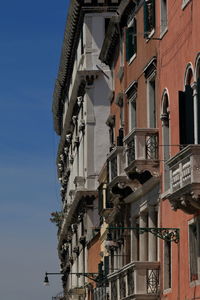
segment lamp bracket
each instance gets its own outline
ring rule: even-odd
[[[178,228],[161,228],[137,227],[110,227],[109,226],[108,231],[113,230],[118,230],[122,229],[126,230],[136,230],[140,233],[138,234],[142,234],[146,232],[150,232],[151,233],[157,237],[169,242],[172,242],[179,243],[180,237],[180,229]]]

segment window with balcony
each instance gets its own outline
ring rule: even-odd
[[[155,29],[155,0],[145,0],[144,3],[144,37],[146,38],[150,37],[153,33]]]
[[[147,98],[148,106],[147,104],[148,112],[148,127],[151,128],[156,128],[156,111],[155,94],[155,76],[154,76],[147,79]]]
[[[129,131],[130,131],[134,128],[136,128],[136,96],[130,99],[129,100],[129,121],[130,119],[129,124]]]
[[[136,107],[137,89],[137,82],[135,81],[133,82],[132,82],[128,89],[124,92],[126,93],[129,106],[129,132],[133,131],[131,130],[135,128],[136,128]]]
[[[167,12],[167,0],[161,0],[160,5],[161,5],[160,10],[161,10],[160,13],[161,18],[160,22],[161,30],[161,36],[166,32],[168,23]]]
[[[200,263],[200,220],[198,217],[196,220],[192,220],[189,225],[189,250],[190,258],[189,256],[190,262],[190,281],[194,281],[199,279]]]
[[[136,54],[137,50],[137,28],[136,19],[134,18],[128,25],[128,26],[126,30],[126,61],[131,62],[134,58]]]

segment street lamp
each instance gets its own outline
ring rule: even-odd
[[[46,271],[45,276],[43,283],[45,286],[49,286],[49,282],[48,275],[63,275],[63,273],[59,272],[61,273],[47,273]]]
[[[98,273],[77,273],[79,272],[73,273],[73,272],[71,273],[67,273],[70,275],[76,275],[78,277],[83,276],[89,278],[89,279],[94,281],[97,282],[99,281],[98,275],[100,274]],[[43,283],[45,286],[49,286],[49,282],[48,275],[63,275],[65,274],[61,272],[59,273],[51,273],[47,272],[46,271],[45,276]]]

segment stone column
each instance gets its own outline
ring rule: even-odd
[[[157,261],[157,240],[156,236],[149,232],[148,235],[148,261]],[[149,206],[148,211],[149,212],[148,217],[148,227],[152,228],[156,228],[157,226],[156,222],[157,222],[156,218],[156,214],[155,207],[153,206]]]
[[[119,268],[118,265],[118,249],[116,250],[114,250],[114,271],[115,271]]]
[[[147,232],[145,232],[139,235],[139,246],[140,244],[139,253],[139,260],[142,261],[147,261],[148,259],[148,236]],[[139,219],[139,227],[143,228],[147,228],[148,227],[147,218],[147,214],[145,213],[141,213]]]

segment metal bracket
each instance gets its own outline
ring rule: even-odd
[[[146,227],[148,228],[138,227],[110,227],[109,226],[108,231],[113,230],[118,230],[122,229],[127,230],[125,229],[132,230],[136,230],[140,233],[138,234],[142,234],[146,232],[150,232],[151,233],[157,237],[169,242],[172,242],[179,243],[180,237],[180,229],[178,228],[152,228]]]
[[[75,275],[79,277],[79,276],[83,276],[89,278],[89,279],[94,281],[97,282],[100,280],[99,275],[99,273],[77,273],[73,272],[75,273],[71,272],[73,273],[68,273],[68,275]],[[47,272],[46,271],[45,276],[44,284],[47,285],[49,284],[48,275],[65,275],[65,273],[61,272],[57,273],[59,272]]]

